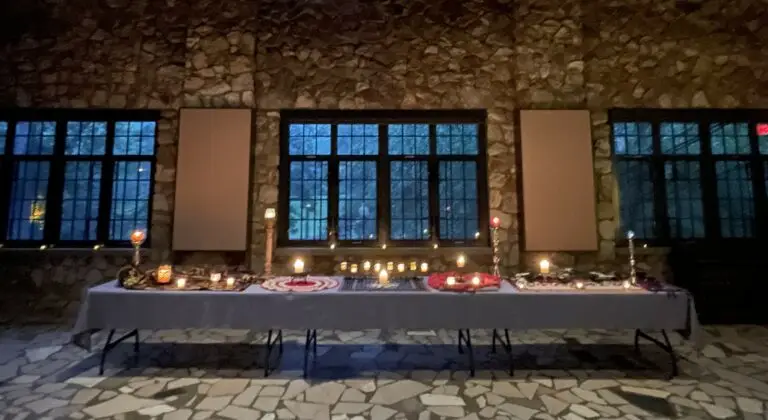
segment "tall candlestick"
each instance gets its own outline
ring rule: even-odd
[[[630,273],[630,280],[632,284],[636,284],[636,263],[635,256],[634,239],[635,235],[634,231],[631,230],[627,232],[628,244],[629,255]]]
[[[274,229],[276,214],[276,210],[273,208],[267,208],[265,211],[265,252],[264,275],[268,277],[272,275],[272,265],[274,241]]]
[[[134,248],[134,252],[133,256],[132,265],[137,268],[141,263],[140,246],[145,242],[146,238],[146,233],[144,230],[136,229],[131,232],[130,237],[130,241]],[[40,248],[45,250],[45,245]]]
[[[501,257],[500,256],[499,244],[500,240],[499,239],[498,230],[501,224],[501,221],[499,217],[493,217],[491,221],[491,229],[492,251],[493,272],[491,273],[495,276],[501,276],[499,266]]]

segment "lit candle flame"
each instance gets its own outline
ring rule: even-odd
[[[300,274],[304,272],[304,263],[303,259],[299,258],[297,258],[294,263],[294,273],[296,274]]]
[[[462,268],[466,265],[466,257],[462,254],[460,255],[459,255],[456,262],[457,266],[457,267]]]

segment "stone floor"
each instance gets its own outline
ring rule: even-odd
[[[279,370],[265,379],[261,367],[264,333],[240,331],[142,331],[141,358],[134,366],[130,343],[120,345],[108,357],[106,374],[98,376],[98,352],[89,353],[70,344],[67,330],[60,327],[30,326],[0,328],[0,419],[91,418],[184,420],[189,419],[443,419],[508,419],[686,418],[693,419],[722,418],[768,419],[768,329],[761,327],[708,327],[709,342],[699,354],[677,336],[671,337],[681,356],[681,375],[671,380],[664,379],[670,361],[664,353],[649,344],[642,347],[642,358],[631,349],[632,332],[582,331],[537,331],[516,334],[513,340],[518,370],[512,379],[506,372],[506,354],[490,355],[488,330],[473,332],[478,371],[476,378],[468,378],[466,354],[458,354],[455,331],[397,331],[319,332],[318,356],[308,380],[301,379],[303,332],[289,332]]]

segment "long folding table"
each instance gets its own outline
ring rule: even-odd
[[[493,329],[493,350],[498,342],[510,357],[510,371],[513,371],[509,330],[548,329],[635,329],[635,348],[640,337],[648,339],[663,349],[671,358],[673,376],[677,373],[677,359],[666,332],[676,330],[688,338],[696,340],[698,324],[693,300],[685,290],[673,288],[665,291],[519,291],[505,281],[498,292],[460,293],[441,292],[429,289],[425,291],[345,291],[334,289],[310,292],[273,292],[254,285],[241,292],[125,290],[112,281],[88,289],[85,293],[74,330],[76,343],[87,346],[89,334],[101,329],[110,331],[102,353],[101,372],[107,355],[117,343],[133,337],[135,355],[139,352],[138,330],[189,329],[239,329],[268,331],[264,373],[268,375],[271,355],[276,346],[280,355],[283,347],[282,329],[306,330],[304,362],[305,376],[310,352],[316,353],[318,329],[354,330],[369,329],[408,329],[413,330],[450,329],[459,331],[459,350],[468,349],[471,375],[474,371],[471,335],[471,329]],[[130,330],[128,334],[113,340],[116,330]],[[648,335],[653,331],[660,331],[664,342]]]

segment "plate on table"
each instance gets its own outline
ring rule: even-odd
[[[316,276],[300,277],[277,277],[265,280],[261,285],[266,290],[282,292],[310,292],[328,289],[336,288],[339,284],[338,280],[328,277]]]

